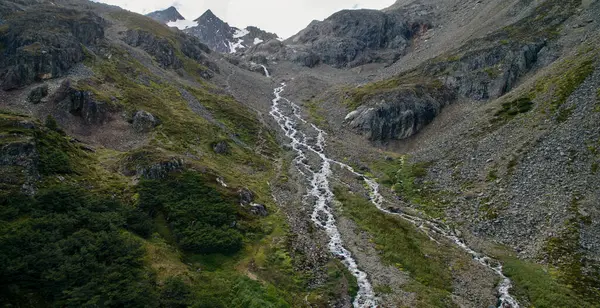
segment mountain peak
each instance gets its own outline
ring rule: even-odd
[[[183,20],[185,19],[178,11],[174,6],[170,6],[170,7],[164,10],[157,11],[150,13],[145,16],[147,16],[162,23],[174,22],[175,21],[179,20]]]
[[[196,19],[196,21],[200,21],[202,20],[209,21],[217,19],[215,20],[223,21],[223,20],[216,16],[212,11],[212,10],[209,9],[203,13],[200,17]]]

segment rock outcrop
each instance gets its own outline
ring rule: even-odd
[[[250,213],[257,216],[264,217],[268,216],[268,211],[265,206],[261,204],[253,203],[250,208]]]
[[[34,183],[39,179],[40,175],[38,171],[39,155],[34,139],[29,136],[29,132],[37,128],[35,123],[25,119],[2,117],[0,120],[0,126],[2,130],[0,137],[0,190],[8,190],[15,188],[31,196],[35,191]],[[6,134],[5,130],[24,130],[28,133],[17,132],[17,131]]]
[[[98,125],[105,124],[108,120],[109,108],[108,103],[97,100],[91,92],[73,89],[71,89],[69,98],[70,100],[69,112],[82,118],[83,122],[88,125]]]
[[[423,74],[435,76],[441,79],[446,86],[456,91],[459,95],[476,100],[485,100],[497,98],[507,93],[515,87],[519,79],[532,69],[537,62],[540,51],[547,45],[544,40],[536,43],[529,43],[495,44],[489,47],[472,49],[461,54],[452,56],[448,58],[434,61],[424,67]]]
[[[349,127],[366,136],[369,140],[380,141],[405,139],[414,135],[435,119],[444,107],[455,99],[453,92],[446,89],[433,91],[425,87],[417,86],[413,89],[399,89],[378,94],[371,97],[364,104],[346,116],[345,121]]]
[[[433,120],[447,104],[452,103],[457,96],[479,101],[485,101],[498,98],[515,88],[519,80],[535,66],[541,50],[548,44],[542,39],[539,43],[521,43],[517,42],[510,44],[495,43],[482,48],[475,48],[473,43],[468,51],[462,51],[455,55],[435,59],[407,74],[395,77],[399,86],[395,89],[379,89],[377,84],[370,85],[375,93],[364,96],[360,107],[347,115],[346,121],[351,128],[365,135],[371,140],[383,141],[404,139],[414,135]],[[402,81],[410,84],[413,74],[435,79],[441,84],[445,94],[441,96],[435,87],[417,87],[418,91],[407,90]],[[430,90],[433,95],[429,95]]]
[[[321,22],[314,22],[307,28],[288,40],[287,44],[305,46],[306,51],[319,56],[321,62],[338,67],[349,66],[355,66],[373,61],[379,58],[393,59],[396,54],[402,54],[407,47],[412,36],[410,25],[401,15],[373,10],[345,10],[335,14]],[[393,52],[377,53],[373,52],[381,50],[393,50]]]
[[[254,200],[254,193],[250,190],[247,188],[241,188],[243,189],[239,189],[238,192],[240,203],[242,206],[246,206],[251,204]]]
[[[110,114],[112,109],[110,103],[99,100],[90,91],[78,89],[74,87],[69,79],[65,79],[61,84],[58,89],[45,99],[45,102],[54,105],[63,110],[81,118],[84,124],[89,125],[101,125],[106,123],[111,120]]]
[[[103,38],[105,22],[102,18],[92,13],[55,7],[51,5],[44,5],[34,10],[27,10],[12,16],[11,21],[6,30],[0,31],[0,45],[4,46],[3,54],[0,60],[0,80],[2,80],[0,87],[4,90],[9,90],[25,86],[33,82],[64,76],[71,67],[85,58],[85,46],[92,44]]]

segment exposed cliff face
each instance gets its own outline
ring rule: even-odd
[[[538,15],[532,14],[513,27],[527,29],[537,26],[536,30],[525,34],[517,39],[509,40],[506,29],[501,29],[483,38],[472,40],[458,50],[443,55],[426,62],[413,70],[382,82],[357,88],[353,93],[363,93],[352,103],[360,105],[366,104],[352,114],[363,114],[375,105],[371,97],[384,97],[384,101],[393,101],[395,96],[392,84],[399,86],[408,83],[412,83],[415,77],[435,79],[439,81],[458,98],[480,101],[487,101],[499,98],[511,91],[519,84],[521,78],[535,69],[551,63],[554,59],[547,47],[553,30],[566,20],[566,15],[546,15],[548,22],[540,23]],[[402,139],[412,136],[439,114],[440,109],[454,100],[438,103],[439,108],[434,108],[435,113],[427,113],[417,112],[418,107],[414,106],[409,118],[405,118],[405,114],[389,109],[390,114],[379,118],[389,120],[389,125],[382,124],[372,127],[376,132],[369,132],[369,125],[360,124],[356,122],[350,122],[350,127],[356,129],[373,140],[384,141],[394,139]],[[416,116],[419,129],[408,130],[400,134],[379,134],[380,127],[399,126],[413,127],[415,121],[411,116]],[[421,82],[417,79],[417,85]],[[384,112],[385,108],[379,111]],[[425,117],[420,119],[420,115]]]
[[[346,116],[345,120],[349,127],[363,134],[369,139],[375,141],[382,141],[394,139],[404,139],[413,136],[428,124],[434,120],[444,107],[455,99],[453,91],[446,89],[437,89],[430,87],[416,86],[415,88],[399,89],[375,95],[371,97],[361,106]]]
[[[389,60],[402,54],[409,44],[412,34],[412,30],[407,20],[396,14],[372,10],[349,10],[339,12],[321,22],[314,22],[307,28],[285,42],[291,45],[300,45],[308,52],[317,55],[322,63],[328,64],[339,67],[348,66],[355,66],[371,62],[375,60]],[[393,49],[394,51],[380,53],[374,52],[386,49]]]
[[[0,29],[0,43],[4,48],[0,51],[3,55],[0,61],[0,76],[2,89],[7,90],[18,88],[37,81],[64,76],[73,65],[83,60],[85,56],[84,46],[96,43],[104,37],[105,21],[94,13],[65,9],[60,9],[49,5],[41,6],[36,10],[27,10],[21,13],[11,15],[9,24]]]

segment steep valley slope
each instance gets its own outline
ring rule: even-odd
[[[266,39],[237,54],[215,52],[195,36],[152,19],[116,7],[83,0],[10,0],[0,2],[0,264],[0,305],[8,307],[490,307],[600,307],[600,3],[596,0],[440,0],[399,0],[386,10],[351,10],[314,22],[289,40]]]

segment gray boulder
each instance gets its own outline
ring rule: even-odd
[[[134,116],[133,115],[132,125],[135,131],[139,133],[147,133],[149,132],[160,123],[156,117],[150,113],[142,110],[136,112]]]
[[[218,154],[228,154],[230,149],[228,143],[225,141],[220,141],[213,145],[213,151]]]
[[[48,85],[44,84],[44,85],[36,87],[29,93],[28,98],[27,98],[30,103],[37,104],[41,102],[43,98],[47,96],[48,94],[48,89],[49,91]]]
[[[264,217],[268,216],[268,211],[264,205],[260,204],[253,203],[250,208],[250,213],[257,216]]]
[[[239,190],[238,193],[240,200],[240,204],[244,206],[250,205],[254,200],[254,193],[247,188],[243,188]]]

